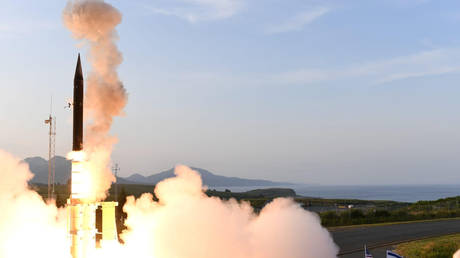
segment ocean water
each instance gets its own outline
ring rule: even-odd
[[[374,200],[391,200],[405,202],[415,202],[421,200],[435,200],[447,197],[460,196],[460,185],[387,185],[389,186],[381,185],[377,186],[367,185],[345,186],[326,186],[316,185],[312,186],[306,185],[281,185],[276,187],[290,188],[295,190],[297,194],[302,196],[341,199],[351,199]],[[268,188],[272,188],[273,186],[269,187],[210,187],[211,189],[222,190],[228,189],[234,192],[242,192],[255,189]]]

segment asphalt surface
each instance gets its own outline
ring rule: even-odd
[[[363,250],[364,243],[368,248],[375,258],[384,257],[386,249],[391,249],[393,245],[403,242],[411,241],[419,239],[456,233],[460,233],[460,218],[456,219],[435,221],[415,222],[410,223],[387,225],[354,227],[350,228],[330,229],[331,233],[335,242],[340,247],[339,257],[343,258],[364,257]]]

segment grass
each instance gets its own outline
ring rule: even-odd
[[[404,243],[397,245],[396,250],[397,253],[407,258],[448,258],[452,257],[455,252],[460,248],[460,234],[452,234],[454,235],[449,235],[438,237]]]

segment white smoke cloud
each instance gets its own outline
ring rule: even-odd
[[[122,235],[125,245],[118,244],[97,250],[94,257],[125,257],[134,256],[138,258],[213,258],[217,257],[224,258],[320,258],[336,257],[338,250],[327,230],[321,226],[318,216],[303,209],[290,199],[280,198],[268,204],[257,216],[247,202],[239,203],[235,200],[223,201],[215,197],[209,197],[204,194],[201,178],[198,173],[185,166],[178,166],[175,171],[177,176],[160,182],[154,190],[160,201],[154,201],[151,194],[144,194],[139,198],[129,197],[124,208],[128,215],[126,223],[128,228]],[[25,163],[0,150],[0,178],[4,179],[0,185],[0,258],[39,257],[68,258],[70,246],[67,240],[66,211],[57,209],[54,203],[46,204],[36,192],[28,188],[27,181],[33,177]]]
[[[31,179],[34,175],[28,170],[28,165],[2,150],[0,150],[0,254],[0,258],[37,257],[68,257],[68,243],[66,237],[66,220],[65,211],[57,209],[53,203],[47,205],[38,193],[28,188],[27,181]]]
[[[128,215],[126,223],[128,230],[122,235],[128,250],[138,250],[137,254],[143,254],[139,257],[152,257],[171,258],[175,257],[206,258],[218,257],[223,258],[279,258],[283,257],[298,258],[336,257],[338,250],[327,230],[320,225],[320,221],[317,215],[306,211],[290,199],[280,198],[268,204],[257,216],[253,211],[250,205],[245,202],[239,203],[235,200],[223,201],[216,197],[208,197],[203,193],[201,179],[198,173],[185,166],[178,166],[175,171],[177,177],[165,180],[159,183],[155,189],[155,193],[159,201],[153,201],[151,194],[144,194],[137,200],[130,196],[124,208]]]

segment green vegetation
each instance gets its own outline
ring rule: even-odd
[[[448,212],[452,210],[457,210],[460,208],[459,204],[460,198],[460,196],[458,196],[454,197],[444,198],[432,201],[419,201],[415,203],[410,206],[410,210],[416,212],[437,211],[446,211]]]
[[[451,257],[460,247],[460,233],[455,235],[451,235],[433,238],[421,240],[400,244],[396,247],[396,252],[408,258],[417,258],[421,257],[432,258],[444,258]]]
[[[269,188],[265,189],[258,189],[245,192],[232,192],[228,190],[223,191],[225,192],[213,190],[207,190],[206,193],[209,196],[214,196],[219,197],[223,199],[228,199],[233,198],[238,200],[251,199],[271,199],[279,197],[296,197],[296,193],[294,190],[287,188]]]
[[[452,197],[437,200],[435,201],[421,201],[414,203],[386,203],[383,207],[376,202],[377,205],[374,207],[370,206],[344,210],[332,210],[319,213],[323,225],[328,227],[337,226],[368,224],[392,222],[410,221],[460,217],[460,210],[459,203],[460,197]]]
[[[442,211],[436,212],[420,212],[414,213],[405,208],[393,211],[381,210],[368,209],[370,210],[352,209],[340,212],[330,211],[320,213],[321,220],[323,225],[328,227],[337,226],[368,224],[408,221],[427,220],[445,218],[451,218],[460,217],[460,210],[446,212]]]
[[[348,209],[348,206],[351,205],[354,207],[369,208],[376,208],[388,210],[393,210],[408,206],[411,203],[398,202],[394,201],[378,200],[377,201],[371,200],[346,199],[328,199],[318,198],[303,197],[294,199],[299,203],[301,203],[303,207],[307,209],[317,207],[326,207],[331,210],[339,210]]]

